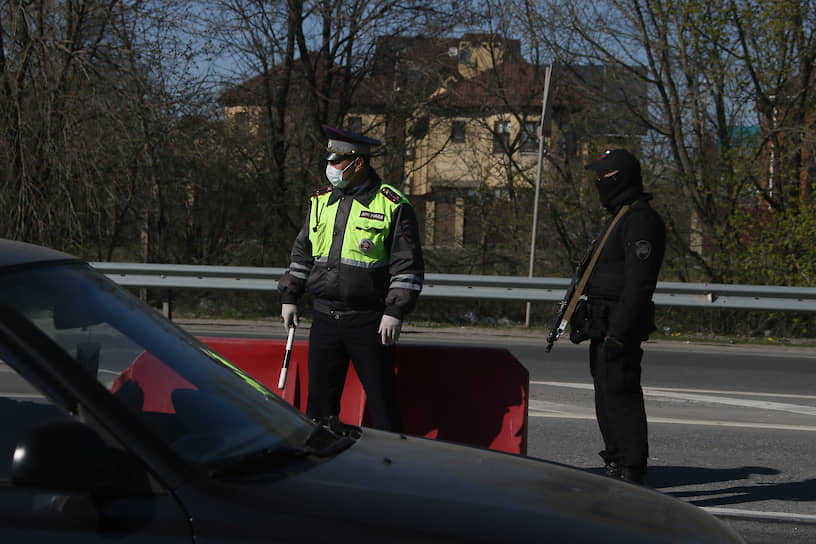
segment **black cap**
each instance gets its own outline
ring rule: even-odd
[[[326,160],[336,160],[348,157],[360,155],[369,155],[372,147],[381,145],[381,141],[356,133],[342,130],[326,125],[322,125],[323,130],[328,139]]]
[[[600,159],[585,166],[585,169],[597,171],[612,171],[614,170],[625,171],[633,169],[639,165],[637,158],[631,153],[624,149],[612,149],[604,152]]]

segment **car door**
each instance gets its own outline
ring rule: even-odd
[[[61,424],[72,429],[88,427],[88,434],[101,436],[72,414],[53,402],[5,361],[0,361],[0,467],[0,542],[46,542],[51,543],[88,542],[192,542],[191,531],[187,516],[173,495],[151,476],[130,453],[122,451],[123,459],[135,460],[131,474],[136,485],[127,492],[100,492],[82,489],[64,489],[64,484],[49,488],[47,480],[36,485],[20,485],[12,482],[12,467],[16,446],[36,429],[59,428]],[[64,444],[65,455],[71,455],[72,444]]]

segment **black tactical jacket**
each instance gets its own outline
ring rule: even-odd
[[[631,203],[630,207],[614,227],[607,240],[589,279],[585,292],[589,299],[590,307],[604,305],[608,310],[605,316],[606,334],[624,341],[642,341],[654,330],[652,297],[665,251],[665,226],[661,216],[648,204],[652,196],[643,192]],[[610,218],[598,239],[602,238],[613,218]]]

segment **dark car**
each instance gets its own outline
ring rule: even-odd
[[[742,542],[730,528],[698,508],[647,489],[532,458],[340,424],[317,424],[251,377],[79,259],[41,247],[6,240],[0,241],[0,436],[0,542],[323,542]]]

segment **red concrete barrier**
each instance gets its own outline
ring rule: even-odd
[[[529,384],[529,373],[506,349],[434,346],[400,344],[396,351],[396,369],[398,393],[405,433],[461,443],[519,454],[527,454],[527,415]],[[205,337],[201,339],[220,354],[263,383],[301,411],[305,411],[308,387],[308,342],[294,341],[286,383],[282,391],[277,387],[286,341],[274,340]],[[340,419],[349,424],[368,425],[365,392],[351,364],[341,401]]]
[[[197,388],[179,375],[164,363],[145,350],[122,373],[117,376],[111,387],[111,392],[115,394],[125,394],[128,384],[135,384],[140,392],[131,392],[137,396],[131,398],[131,402],[142,411],[173,414],[175,410],[172,399],[172,392],[178,389],[185,389],[196,390]]]

